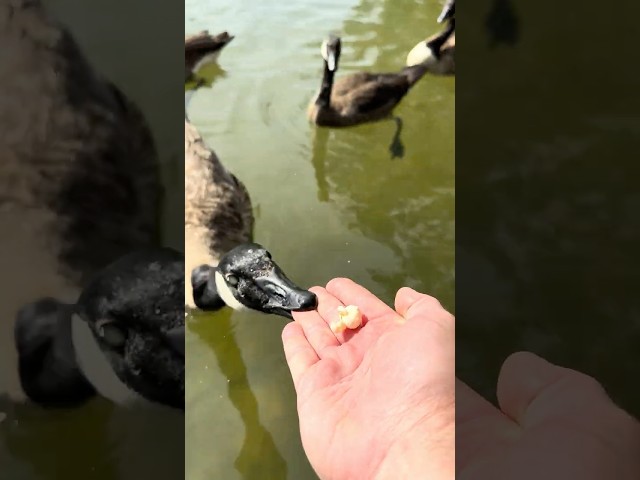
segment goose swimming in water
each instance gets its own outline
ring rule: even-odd
[[[436,75],[455,75],[455,20],[453,19],[448,22],[447,27],[441,32],[433,35],[415,45],[407,56],[406,62],[407,66],[424,65],[429,73]]]
[[[444,30],[415,45],[408,55],[406,62],[407,66],[411,66],[422,64],[426,66],[429,73],[437,75],[455,75],[455,0],[448,0],[445,4],[437,20],[439,24],[447,21],[447,25]]]
[[[349,126],[382,119],[388,117],[410,89],[424,74],[426,70],[420,66],[407,67],[398,73],[376,73],[360,72],[346,76],[334,81],[335,74],[338,69],[341,52],[341,40],[338,36],[330,35],[322,44],[321,51],[324,62],[324,71],[321,88],[309,106],[308,114],[311,121],[320,126],[331,126],[336,127]]]
[[[185,37],[185,81],[190,80],[204,65],[215,62],[218,58],[223,48],[229,44],[234,38],[225,31],[216,35],[210,35],[207,29],[196,34],[190,35]]]
[[[28,352],[31,347],[27,325],[40,325],[50,332],[53,319],[67,316],[69,310],[63,305],[76,303],[83,287],[94,274],[128,253],[158,243],[161,191],[159,162],[152,135],[140,111],[116,86],[93,69],[69,32],[49,15],[38,0],[13,0],[0,3],[0,42],[3,52],[0,64],[0,214],[0,258],[3,298],[0,304],[0,391],[17,400],[29,399],[23,384],[25,373],[20,374],[16,360],[22,355],[22,369],[36,369]],[[39,384],[33,376],[26,390],[46,403],[58,403],[44,384]],[[20,344],[14,342],[15,332],[19,332]],[[75,398],[60,398],[61,403]],[[57,345],[51,355],[59,353]],[[38,337],[38,326],[32,334]]]
[[[313,293],[299,287],[288,279],[280,267],[273,261],[270,253],[262,246],[251,242],[254,220],[250,196],[243,183],[225,168],[215,153],[206,143],[193,124],[189,121],[185,111],[185,272],[190,281],[185,283],[185,306],[212,311],[228,306],[237,310],[248,309],[279,315],[291,318],[291,311],[316,308],[317,298]]]
[[[423,65],[410,66],[397,73],[378,73],[360,72],[334,80],[338,68],[341,51],[341,39],[337,36],[331,35],[322,43],[321,52],[324,62],[324,70],[321,87],[308,109],[308,118],[318,126],[345,127],[375,121],[390,117],[394,109],[428,69]],[[402,148],[400,138],[401,122],[397,118],[398,126],[391,148],[393,154],[401,157]]]
[[[206,310],[218,310],[226,305],[235,309],[249,308],[266,313],[273,313],[291,318],[291,311],[315,308],[317,299],[314,294],[297,286],[287,278],[266,249],[251,242],[254,220],[250,197],[244,185],[224,167],[215,154],[206,144],[193,125],[185,120],[185,270],[191,281],[191,285],[185,284],[185,302],[188,307]]]

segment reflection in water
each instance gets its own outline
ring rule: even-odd
[[[54,478],[51,472],[55,472],[56,478],[92,478],[98,470],[101,480],[116,480],[119,476],[116,467],[110,456],[104,456],[112,447],[107,428],[108,422],[113,410],[113,405],[103,399],[90,403],[78,410],[60,411],[53,411],[36,408],[32,405],[2,405],[0,409],[7,412],[7,417],[0,427],[5,447],[14,458],[22,458],[30,466],[30,470],[40,478]],[[93,418],[92,422],[83,421],[83,418]]]
[[[193,78],[185,83],[185,90],[191,90],[195,88],[204,87],[211,88],[216,80],[224,78],[227,76],[227,72],[216,63],[209,63],[201,67]]]
[[[396,124],[396,129],[389,149],[391,153],[393,159],[399,158],[403,158],[405,149],[404,145],[401,140],[401,134],[403,125],[403,121],[400,117],[394,116],[393,119]]]
[[[519,20],[512,5],[510,0],[494,0],[493,4],[485,20],[485,25],[489,39],[489,47],[492,48],[501,44],[506,45],[514,45],[519,40]]]
[[[185,82],[185,111],[187,110],[196,91],[203,88],[211,88],[216,80],[224,78],[227,72],[225,71],[216,64],[207,64],[198,71],[197,77],[195,74],[192,78]],[[180,168],[184,167],[183,162],[180,162]],[[186,118],[188,119],[188,114],[186,114]]]
[[[0,426],[6,447],[14,457],[24,459],[32,472],[27,478],[48,478],[87,478],[105,480],[137,479],[148,477],[160,479],[178,479],[184,472],[184,449],[175,447],[184,445],[184,414],[180,411],[169,411],[163,407],[143,405],[128,407],[116,406],[104,399],[99,398],[78,409],[47,411],[29,404],[14,406],[7,418]]]
[[[213,350],[220,371],[227,380],[227,391],[229,399],[240,415],[245,427],[245,435],[242,447],[234,463],[237,471],[241,473],[243,479],[253,479],[264,478],[265,472],[268,472],[268,478],[279,479],[287,479],[287,464],[278,450],[269,431],[261,424],[258,411],[258,403],[249,385],[246,367],[242,358],[241,352],[232,331],[230,316],[226,315],[217,316],[215,322],[215,328],[211,328],[211,320],[209,316],[201,315],[202,320],[198,321],[199,315],[195,314],[191,316],[189,327],[204,342]]]
[[[318,189],[318,200],[321,202],[328,202],[330,198],[329,186],[327,181],[325,164],[330,133],[331,131],[325,128],[315,128],[313,132],[312,164],[314,168],[316,181]]]

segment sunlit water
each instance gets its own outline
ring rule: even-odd
[[[317,129],[308,123],[305,114],[308,102],[321,83],[322,65],[319,44],[330,30],[342,34],[343,44],[339,75],[362,69],[374,71],[396,71],[403,67],[407,52],[419,41],[440,28],[434,21],[441,7],[437,1],[330,1],[186,0],[186,32],[191,33],[208,28],[213,34],[226,29],[236,37],[222,53],[210,87],[197,91],[189,104],[189,117],[228,168],[244,182],[251,194],[256,217],[255,240],[267,247],[292,280],[304,286],[322,285],[335,276],[346,276],[360,282],[391,305],[397,288],[410,286],[438,297],[451,311],[454,303],[454,78],[424,77],[395,111],[403,120],[404,158],[392,160],[388,149],[396,126],[391,120],[342,130]],[[191,480],[249,478],[315,478],[300,444],[294,392],[279,338],[285,319],[227,311],[190,318],[187,342],[187,378],[186,451],[187,477]]]
[[[103,399],[97,399],[80,408],[64,411],[44,411],[30,404],[20,406],[0,405],[0,479],[25,480],[48,480],[59,479],[124,480],[150,478],[157,480],[173,480],[184,475],[184,417],[182,413],[145,407],[132,410],[122,409]],[[121,87],[142,109],[154,133],[167,186],[164,231],[166,243],[180,248],[183,243],[182,185],[180,176],[183,134],[180,118],[172,119],[165,114],[166,110],[180,111],[181,99],[166,100],[176,95],[175,74],[172,81],[163,75],[161,68],[167,66],[166,55],[174,55],[177,72],[182,68],[181,34],[169,39],[168,32],[175,17],[162,10],[154,0],[126,2],[59,0],[44,0],[45,4],[68,26],[94,66]],[[151,8],[155,10],[154,21],[158,36],[147,35],[131,23],[147,17]],[[153,77],[154,89],[147,86]]]

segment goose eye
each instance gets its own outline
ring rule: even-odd
[[[227,278],[227,282],[230,286],[235,287],[237,286],[239,281],[237,277],[233,275],[229,275]]]
[[[106,343],[113,348],[121,348],[125,345],[127,338],[126,330],[125,330],[115,322],[110,320],[105,320],[96,322],[96,329],[99,337]]]

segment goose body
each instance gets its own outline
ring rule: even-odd
[[[247,309],[291,318],[291,311],[315,308],[317,301],[315,294],[299,287],[289,279],[273,260],[270,253],[263,246],[251,242],[254,220],[251,201],[248,191],[240,180],[226,169],[212,149],[208,146],[196,128],[189,120],[185,110],[185,275],[184,302],[187,307],[213,311],[227,306],[237,310]]]
[[[185,120],[185,265],[187,277],[199,265],[217,265],[222,255],[238,245],[250,241],[254,223],[251,199],[245,186],[232,174],[227,170],[213,151],[205,143],[198,131],[189,121]],[[190,285],[187,281],[185,285],[185,301],[188,307],[196,307]]]
[[[212,35],[205,30],[192,35],[185,36],[185,80],[189,79],[201,68],[205,65],[217,61],[218,58],[223,48],[235,38],[226,32],[220,33],[216,35]]]
[[[412,86],[425,74],[426,68],[421,65],[407,67],[397,73],[378,73],[360,72],[334,80],[334,76],[337,71],[341,48],[341,42],[338,36],[330,36],[323,44],[321,50],[324,61],[324,70],[321,88],[309,106],[308,117],[314,123],[321,126],[344,127],[379,120],[390,116],[393,110],[409,91]]]
[[[194,126],[185,119],[185,275],[191,280],[185,282],[185,302],[188,307],[213,311],[227,306],[237,310],[250,309],[264,313],[271,313],[291,318],[291,311],[313,309],[317,304],[317,296],[290,281],[263,246],[251,242],[254,221],[249,194],[243,184],[232,174],[226,170],[213,151],[208,148]]]
[[[406,61],[407,66],[425,65],[430,74],[447,76],[448,75],[455,75],[455,31],[450,34],[446,31],[431,36],[415,45],[408,55]]]
[[[421,64],[426,66],[429,73],[436,75],[455,75],[455,0],[447,0],[443,6],[443,8],[437,19],[438,23],[442,23],[446,22],[447,25],[444,30],[429,37],[425,40],[415,45],[408,55],[406,61],[406,66],[412,66]]]
[[[7,394],[15,401],[29,400],[19,373],[19,350],[14,338],[20,317],[23,330],[27,317],[37,331],[38,315],[24,313],[41,299],[50,298],[62,305],[75,303],[83,286],[93,274],[132,250],[154,244],[157,239],[161,191],[159,164],[152,136],[139,110],[118,88],[92,68],[68,31],[48,15],[39,2],[32,0],[14,0],[0,4],[0,41],[3,51],[0,67],[0,158],[0,262],[3,266],[0,280],[4,295],[0,307],[0,395]],[[52,318],[65,317],[62,311],[54,314],[43,311],[42,328],[47,330],[58,324]]]

